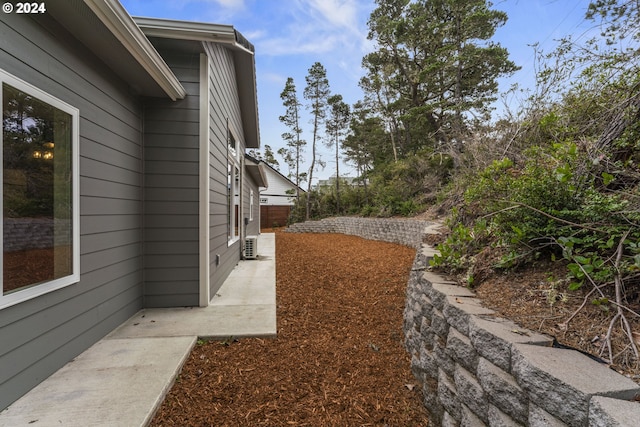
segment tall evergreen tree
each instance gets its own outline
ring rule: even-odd
[[[300,126],[300,110],[301,104],[298,98],[295,84],[293,78],[289,77],[280,96],[283,101],[285,109],[285,114],[279,117],[279,120],[289,128],[289,132],[282,133],[282,137],[286,142],[286,147],[279,148],[278,153],[283,157],[289,168],[289,178],[293,178],[296,185],[296,199],[299,200],[300,193],[299,186],[306,178],[306,174],[300,171],[300,166],[303,161],[303,155],[302,150],[307,143],[301,138],[302,130]]]
[[[279,163],[275,156],[274,152],[271,146],[265,143],[264,148],[264,155],[261,151],[253,149],[249,150],[249,155],[253,157],[258,160],[263,161],[275,169],[279,171]]]
[[[306,77],[306,86],[303,94],[304,98],[309,102],[307,106],[312,115],[313,134],[312,139],[312,155],[311,162],[308,174],[308,188],[306,206],[306,219],[309,220],[311,197],[311,188],[314,169],[319,165],[323,166],[323,164],[317,157],[316,151],[318,142],[320,138],[320,130],[326,119],[326,113],[330,91],[329,84],[324,66],[320,63],[316,62],[310,68]]]
[[[376,163],[376,157],[378,162],[384,162],[392,160],[391,154],[384,149],[389,146],[385,144],[386,136],[384,126],[380,117],[371,114],[370,109],[365,106],[362,102],[358,102],[353,105],[353,110],[350,116],[350,123],[349,127],[350,131],[343,142],[343,147],[346,158],[351,162],[355,164],[358,176],[363,185],[365,192],[365,204],[368,204],[368,190],[367,185],[369,173]]]
[[[426,145],[436,146],[445,145],[455,151],[461,150],[470,115],[487,117],[498,88],[497,79],[519,69],[509,58],[506,49],[491,41],[496,29],[506,23],[507,15],[503,12],[490,9],[491,3],[485,0],[376,0],[377,6],[369,18],[369,38],[377,43],[378,48],[363,59],[368,81],[386,83],[391,101],[388,105],[403,124],[405,153],[409,153]],[[382,71],[385,80],[379,78]]]
[[[342,140],[345,136],[348,129],[350,109],[348,104],[344,103],[342,95],[336,94],[328,98],[328,104],[330,108],[329,117],[326,123],[327,132],[329,135],[327,145],[335,148],[336,176],[336,211],[339,215],[341,209],[340,202],[340,176],[339,171],[340,155],[340,151]]]

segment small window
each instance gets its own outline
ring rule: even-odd
[[[250,189],[249,211],[249,220],[252,221],[254,220],[253,216],[254,202],[254,190],[252,189]]]
[[[2,288],[0,294],[0,307],[8,306],[79,281],[78,150],[78,110],[38,89],[0,70],[2,109],[2,132],[0,138],[2,145],[2,216]]]
[[[228,140],[228,150],[232,157],[237,157],[237,146],[236,141],[232,133],[230,132],[227,134],[229,135]]]

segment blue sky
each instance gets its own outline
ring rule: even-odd
[[[361,58],[373,49],[373,43],[366,39],[368,18],[375,5],[374,0],[120,0],[131,15],[213,23],[232,25],[255,45],[261,143],[270,145],[275,150],[283,145],[281,134],[288,130],[277,120],[284,112],[280,95],[288,77],[293,77],[301,102],[305,102],[302,95],[308,70],[315,61],[321,62],[326,69],[332,93],[342,94],[346,102],[352,104],[363,97],[358,85],[361,74]],[[534,51],[531,45],[538,43],[545,52],[553,50],[556,40],[568,34],[580,37],[593,26],[582,19],[590,0],[494,0],[493,8],[507,12],[510,20],[497,31],[495,40],[508,49],[512,60],[523,68],[512,77],[501,81],[501,90],[506,90],[515,82],[525,87],[533,86]],[[336,172],[331,150],[321,147],[321,156],[328,163],[325,169],[313,175],[325,179]],[[310,142],[312,129],[309,117],[304,117],[302,123],[303,137]],[[354,173],[354,169],[347,165],[340,165],[340,175]],[[281,172],[287,173],[286,165],[281,161]]]

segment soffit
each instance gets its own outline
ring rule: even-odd
[[[47,3],[47,12],[76,38],[96,55],[108,67],[130,85],[135,92],[141,95],[155,97],[169,97],[173,100],[184,97],[184,89],[165,63],[130,17],[118,3],[110,0],[89,0],[96,7],[106,8],[104,14],[125,22],[122,33],[117,36],[97,15],[95,11],[83,0],[66,0]],[[129,29],[125,28],[125,24],[134,24]],[[110,11],[115,7],[115,12]]]

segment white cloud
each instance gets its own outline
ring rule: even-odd
[[[338,27],[342,27],[350,29],[358,27],[357,13],[358,9],[356,0],[310,0],[309,5],[316,10],[320,12],[325,19],[330,23]]]
[[[282,86],[284,86],[285,82],[286,82],[287,76],[286,76],[282,74],[271,72],[264,72],[259,75],[259,79],[260,79],[265,82],[270,83],[276,83]]]
[[[209,3],[215,3],[221,6],[226,9],[234,10],[241,10],[245,9],[245,5],[244,0],[200,0]],[[197,1],[199,0],[194,0]]]
[[[282,37],[267,39],[260,42],[260,53],[276,56],[308,54],[323,54],[336,50],[339,39],[334,36],[323,35],[322,37],[305,37],[305,34],[297,34],[290,37]]]
[[[245,36],[248,40],[252,41],[257,40],[264,38],[267,34],[267,32],[263,29],[254,29],[256,30],[242,31],[243,36]]]
[[[368,0],[296,0],[287,3],[279,12],[278,21],[281,25],[277,26],[271,26],[265,38],[256,42],[263,54],[278,56],[283,55],[336,53],[336,55],[345,55],[359,57],[370,47],[366,39],[366,19],[370,11],[366,7]]]

